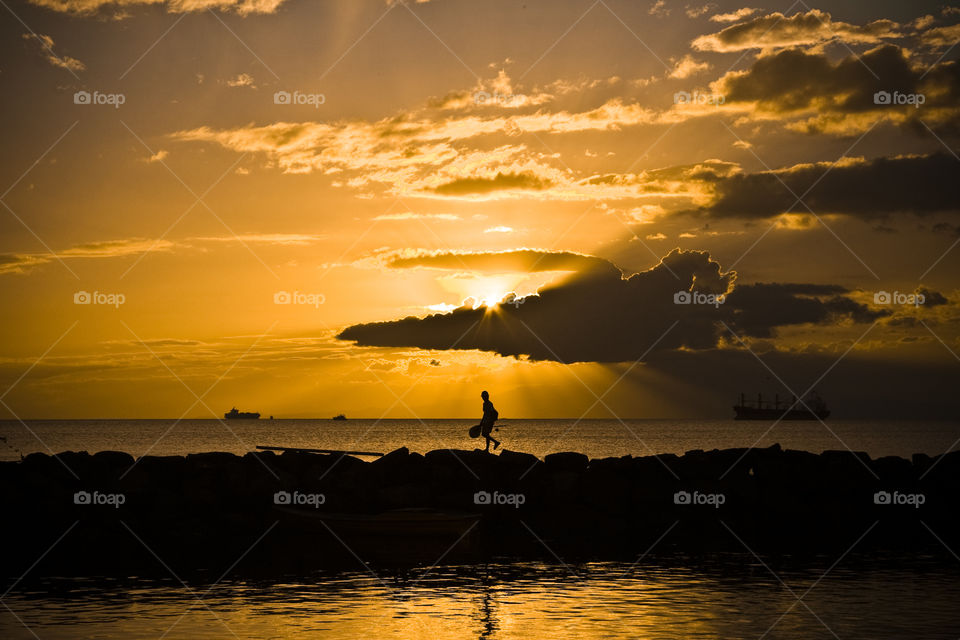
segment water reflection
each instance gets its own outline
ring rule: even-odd
[[[960,621],[954,610],[960,596],[960,563],[945,567],[942,558],[849,558],[818,582],[834,558],[782,559],[769,565],[777,577],[751,556],[733,555],[706,559],[673,558],[648,561],[632,569],[629,563],[589,563],[570,568],[538,563],[512,563],[428,568],[398,572],[317,573],[306,577],[264,580],[228,580],[218,584],[180,584],[174,580],[77,580],[51,579],[18,586],[2,601],[11,609],[0,614],[0,638],[107,638],[221,638],[230,636],[263,638],[354,637],[442,638],[525,638],[562,634],[566,637],[757,638],[769,630],[768,638],[866,638],[955,637]],[[799,604],[796,598],[811,589]]]

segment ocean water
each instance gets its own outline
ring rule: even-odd
[[[265,580],[226,580],[210,584],[128,578],[119,580],[51,579],[20,586],[3,599],[8,609],[0,611],[0,637],[49,639],[100,638],[150,639],[165,638],[423,638],[434,640],[469,638],[509,638],[832,639],[956,638],[960,633],[960,617],[955,608],[960,599],[960,563],[937,563],[930,559],[860,558],[853,552],[832,568],[835,558],[811,558],[802,562],[761,560],[745,553],[692,561],[648,556],[638,563],[597,563],[582,565],[523,563],[427,567],[399,572],[369,570]]]
[[[32,452],[121,450],[135,455],[182,455],[195,452],[224,451],[242,454],[262,445],[368,451],[386,453],[402,446],[421,453],[436,449],[471,449],[483,445],[482,439],[470,439],[466,431],[476,421],[466,420],[240,420],[102,420],[0,421],[0,434],[7,442],[0,442],[0,459],[13,460]],[[960,438],[960,422],[930,422],[828,420],[825,425],[817,421],[766,422],[761,421],[643,420],[502,420],[494,434],[503,447],[540,456],[559,451],[579,451],[591,457],[682,453],[688,450],[772,445],[779,442],[783,447],[816,452],[833,449],[865,451],[873,457],[892,455],[908,457],[914,453],[940,454],[956,447]]]

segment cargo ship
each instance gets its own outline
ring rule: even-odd
[[[256,412],[240,412],[234,407],[228,412],[224,414],[224,419],[260,419],[260,413]]]
[[[824,420],[831,414],[825,403],[815,392],[810,392],[802,403],[797,401],[796,396],[791,396],[791,401],[780,400],[778,395],[775,395],[773,400],[763,399],[762,394],[758,394],[756,404],[748,403],[744,393],[740,394],[739,404],[733,406],[736,420]]]

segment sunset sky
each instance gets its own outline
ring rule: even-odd
[[[0,230],[1,418],[215,417],[232,406],[282,417],[478,417],[480,389],[489,389],[502,417],[729,417],[738,392],[803,393],[814,384],[838,417],[957,416],[960,376],[960,102],[960,8],[939,1],[780,3],[589,0],[3,0],[0,83],[3,94]],[[694,304],[675,304],[677,292],[696,294]]]

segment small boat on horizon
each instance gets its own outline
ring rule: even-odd
[[[347,420],[347,418],[345,415],[341,413],[336,415],[332,417],[332,420],[337,420],[341,421],[343,420]]]
[[[773,401],[763,399],[762,394],[758,394],[756,404],[748,404],[745,394],[741,393],[739,403],[733,406],[736,420],[824,420],[831,414],[824,401],[814,392],[810,392],[803,402],[798,402],[794,395],[789,403],[785,400],[781,401],[776,394]]]
[[[239,411],[234,407],[228,412],[224,414],[224,419],[260,419],[260,413],[256,412],[243,412]]]

